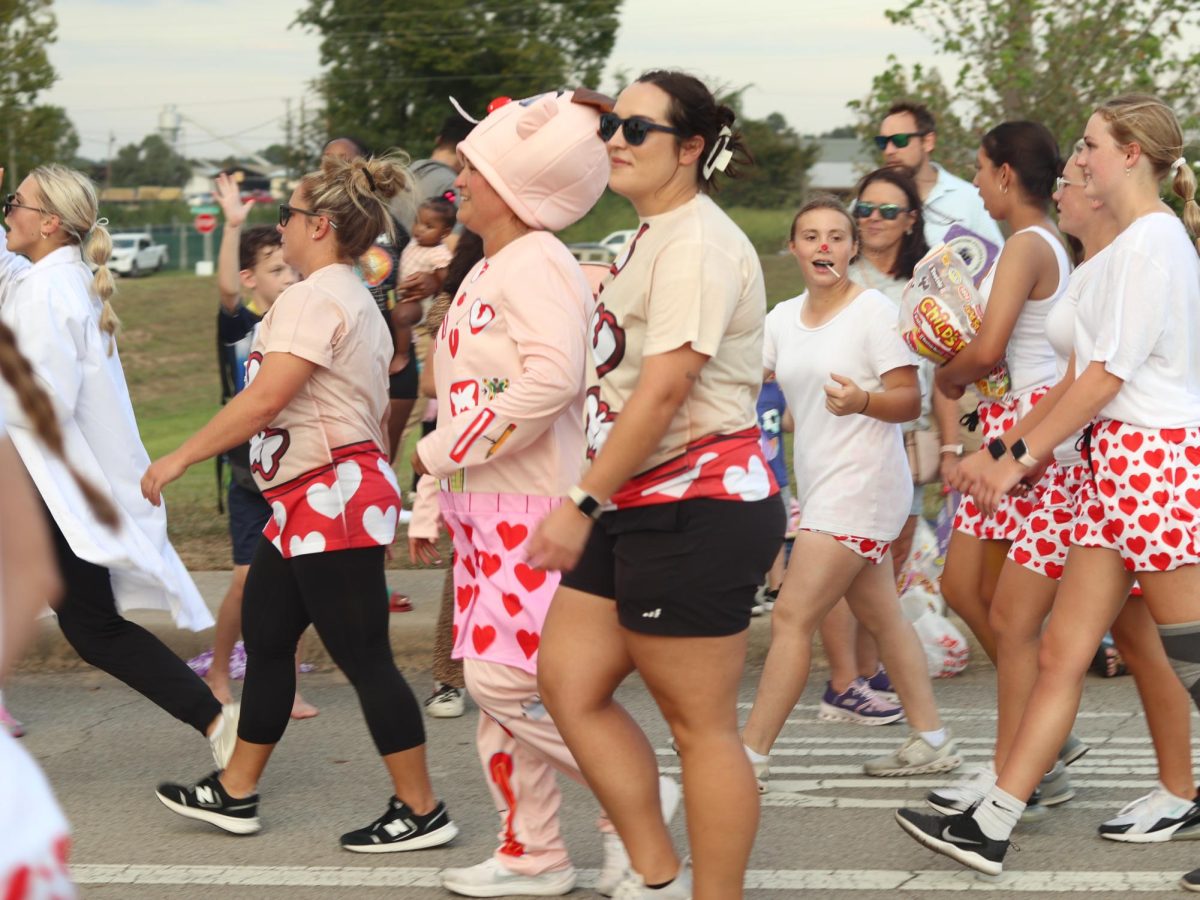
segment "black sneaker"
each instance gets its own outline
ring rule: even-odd
[[[341,838],[341,846],[348,851],[364,853],[398,852],[430,848],[448,843],[458,835],[457,826],[451,821],[443,803],[439,802],[432,812],[423,816],[418,816],[405,804],[393,796],[385,814],[364,828],[344,834]]]
[[[928,815],[914,810],[900,809],[894,815],[901,828],[917,841],[932,850],[984,874],[997,875],[1002,872],[1002,863],[1010,842],[990,839],[982,831],[971,815],[965,813],[944,817]]]
[[[1196,892],[1200,892],[1200,869],[1196,869],[1188,873],[1181,878],[1180,883],[1181,887],[1189,891]]]
[[[156,791],[156,797],[168,808],[182,816],[207,822],[234,834],[252,834],[261,830],[261,823],[257,814],[258,794],[243,798],[233,798],[226,792],[218,778],[219,772],[214,772],[193,787],[169,783],[160,784]]]

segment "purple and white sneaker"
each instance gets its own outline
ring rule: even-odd
[[[851,683],[845,691],[839,694],[835,692],[828,681],[818,714],[820,720],[832,722],[848,722],[856,724],[874,726],[891,724],[904,718],[904,711],[902,707],[884,700],[871,689],[866,679],[860,677]]]
[[[874,675],[867,679],[867,684],[876,695],[894,704],[899,704],[899,697],[884,667],[880,663]]]

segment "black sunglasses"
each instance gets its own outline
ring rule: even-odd
[[[298,214],[309,216],[320,216],[327,215],[319,212],[291,206],[286,204],[279,204],[279,223],[280,227],[286,227],[293,215]],[[336,230],[337,224],[330,219],[329,222],[330,226]]]
[[[611,112],[600,115],[599,134],[603,141],[608,142],[616,133],[618,129],[622,130],[624,140],[631,146],[639,146],[644,143],[650,131],[657,131],[677,135],[682,133],[679,129],[651,122],[641,117],[632,117],[624,119]]]
[[[17,203],[15,194],[8,194],[5,198],[2,207],[3,214],[5,218],[9,217],[13,209],[26,209],[39,212],[45,215],[56,215],[42,208],[29,206],[23,204]]]
[[[919,131],[911,133],[898,133],[890,135],[878,135],[874,137],[874,143],[880,151],[885,151],[890,141],[896,148],[901,149],[907,147],[912,138],[925,136],[932,132],[926,131]]]
[[[893,203],[877,204],[858,200],[854,206],[853,211],[855,217],[859,219],[869,219],[873,213],[877,210],[885,221],[894,221],[902,213],[911,212],[910,208],[897,205]]]

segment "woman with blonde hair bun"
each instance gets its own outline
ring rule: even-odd
[[[409,191],[410,177],[399,159],[324,157],[319,171],[306,174],[278,213],[284,260],[304,277],[281,293],[261,322],[247,365],[246,387],[180,448],[155,462],[141,479],[144,496],[157,505],[163,488],[194,464],[250,440],[250,468],[272,512],[250,565],[243,598],[243,628],[247,665],[237,743],[228,766],[194,785],[162,784],[156,795],[172,811],[240,835],[259,831],[257,785],[288,723],[296,687],[294,657],[300,634],[312,624],[358,695],[372,738],[390,776],[393,794],[382,817],[341,837],[342,848],[356,852],[406,851],[436,846],[452,840],[458,831],[431,787],[425,764],[425,738],[420,707],[395,664],[388,636],[389,614],[384,565],[386,549],[394,539],[401,498],[387,455],[388,369],[393,350],[390,332],[353,265],[382,232],[392,231],[389,201]]]
[[[224,710],[201,679],[152,634],[123,618],[119,611],[139,607],[169,610],[179,625],[196,631],[213,625],[211,614],[167,538],[165,511],[146,502],[139,489],[140,472],[150,460],[142,446],[117,348],[117,318],[112,308],[113,279],[105,264],[112,247],[93,187],[84,174],[56,164],[35,168],[3,203],[6,231],[0,231],[0,321],[13,331],[37,381],[52,400],[62,435],[61,449],[67,465],[37,435],[45,426],[9,398],[5,402],[10,438],[37,488],[50,529],[65,590],[57,618],[65,636],[84,660],[113,675],[210,739],[215,759],[222,760],[230,752],[235,707]],[[96,497],[115,509],[115,530],[96,513]],[[93,487],[81,491],[73,468]],[[84,259],[97,266],[94,275]]]

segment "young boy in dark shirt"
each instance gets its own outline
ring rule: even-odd
[[[245,366],[254,342],[258,324],[280,294],[299,279],[296,272],[283,261],[279,232],[272,226],[243,227],[254,201],[242,202],[236,182],[224,173],[218,176],[214,195],[224,212],[225,224],[218,256],[217,272],[220,309],[218,316],[218,346],[224,403],[245,386]],[[271,509],[259,491],[250,470],[248,442],[227,452],[226,458],[231,474],[227,497],[234,568],[233,577],[218,614],[212,664],[205,679],[221,703],[231,703],[230,678],[230,658],[241,629],[242,596],[249,565]],[[318,712],[297,693],[292,714],[294,718],[309,718]]]

